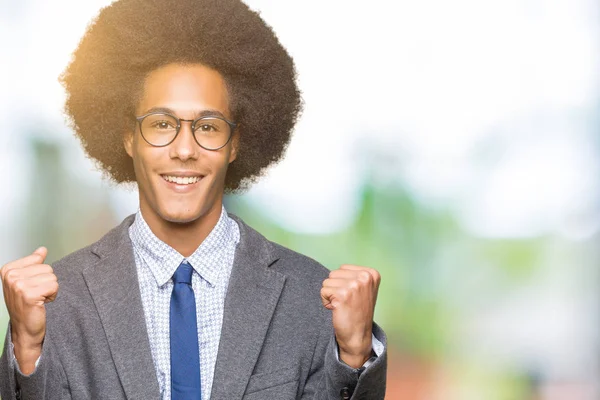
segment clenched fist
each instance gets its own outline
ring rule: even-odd
[[[46,315],[45,304],[54,300],[58,291],[58,282],[51,266],[43,263],[47,254],[47,248],[40,247],[32,254],[4,265],[0,270],[5,302],[10,316],[10,325],[15,354],[21,370],[24,374],[30,374],[35,368],[35,362],[39,358],[46,330]]]
[[[331,271],[328,278],[324,280],[321,292],[321,298],[324,306],[332,311],[332,320],[337,343],[339,347],[341,360],[353,368],[359,368],[370,358],[372,347],[372,331],[374,310],[380,281],[380,275],[375,269],[351,265],[342,265],[340,269]]]

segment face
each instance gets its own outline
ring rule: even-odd
[[[175,140],[165,147],[153,147],[144,140],[137,124],[136,131],[125,135],[124,145],[127,152],[132,158],[140,196],[140,208],[148,224],[168,222],[181,223],[190,223],[207,217],[216,221],[220,215],[227,167],[236,158],[238,141],[236,133],[226,146],[216,151],[205,150],[195,142],[190,122],[182,122],[180,131]],[[159,109],[168,111],[179,118],[192,120],[206,113],[224,117],[231,121],[228,96],[223,78],[217,71],[199,64],[189,65],[170,64],[154,71],[147,76],[144,87],[143,96],[136,110],[136,115],[140,116]]]

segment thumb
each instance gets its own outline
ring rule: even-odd
[[[42,246],[38,248],[32,253],[38,255],[42,258],[41,259],[40,263],[43,263],[46,257],[48,252],[47,248]]]
[[[324,287],[323,286],[320,293],[321,297],[322,303],[324,307],[330,310],[334,310],[336,308],[337,302],[334,304],[335,300],[332,288]]]

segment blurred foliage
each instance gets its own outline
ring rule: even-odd
[[[119,222],[114,217],[109,205],[109,193],[104,189],[93,186],[78,176],[69,165],[65,165],[63,150],[59,144],[48,142],[34,138],[32,142],[35,163],[33,175],[39,178],[31,183],[29,199],[27,206],[26,247],[22,250],[22,254],[28,254],[41,245],[48,247],[48,255],[46,262],[51,263],[76,250],[96,241]]]

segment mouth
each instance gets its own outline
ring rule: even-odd
[[[203,177],[202,175],[181,176],[179,175],[165,175],[161,175],[161,177],[167,182],[179,185],[192,185],[200,181]]]

